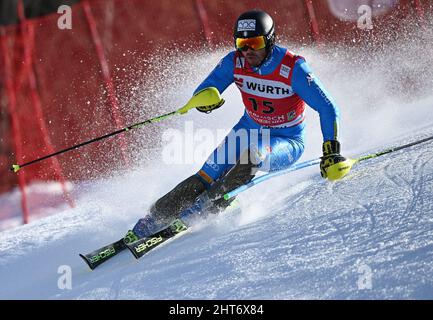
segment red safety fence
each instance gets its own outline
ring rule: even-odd
[[[432,12],[433,0],[382,0],[382,7],[375,7],[375,1],[348,1],[326,0],[284,0],[240,1],[218,0],[214,1],[192,0],[175,1],[171,0],[150,1],[140,0],[88,0],[72,6],[72,29],[59,30],[57,23],[60,15],[56,13],[38,18],[26,20],[21,10],[19,24],[0,28],[0,194],[19,186],[22,194],[21,203],[23,214],[27,211],[26,186],[33,181],[56,181],[63,186],[64,200],[73,205],[64,183],[98,177],[129,164],[133,135],[123,135],[117,139],[108,139],[27,167],[16,174],[9,171],[10,164],[26,162],[47,154],[108,133],[143,119],[138,119],[127,104],[129,91],[125,89],[129,80],[127,72],[139,59],[143,60],[162,49],[197,48],[213,48],[216,44],[232,45],[233,24],[240,13],[255,8],[263,9],[273,16],[277,26],[276,31],[280,39],[302,44],[342,42],[356,44],[389,39],[390,31],[397,32],[402,28],[402,21],[416,20],[421,23],[427,14]],[[360,16],[359,7],[367,2],[373,9],[374,29],[362,31],[357,24]],[[141,116],[154,116],[157,109],[143,105]],[[0,207],[0,220],[8,213]],[[155,75],[154,66],[148,66],[150,75]],[[150,76],[143,81],[153,81]]]

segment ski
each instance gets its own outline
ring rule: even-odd
[[[120,252],[126,249],[126,245],[123,237],[122,239],[100,248],[90,253],[86,254],[78,254],[87,264],[93,271],[96,267],[110,259],[116,255]]]
[[[136,240],[136,238],[134,239],[131,231],[129,231],[125,237],[108,245],[102,247],[88,254],[78,254],[84,260],[91,270],[93,270],[100,265],[115,256],[119,253],[127,248],[132,252],[137,259],[153,248],[187,229],[187,226],[180,219],[176,219],[166,228],[158,232],[151,236]]]
[[[138,239],[130,229],[125,236],[125,237],[119,240],[108,245],[102,247],[90,253],[84,255],[79,253],[79,255],[87,264],[90,268],[92,270],[101,264],[107,261],[122,251],[126,249],[126,243],[130,243]]]
[[[176,219],[166,228],[158,232],[151,236],[143,238],[131,243],[125,245],[129,249],[136,259],[138,259],[151,250],[184,231],[188,228],[186,224],[180,219]]]
[[[149,251],[186,230],[188,228],[183,219],[186,221],[192,216],[197,214],[203,217],[206,216],[202,214],[204,202],[200,202],[180,214],[181,219],[176,219],[167,227],[157,232],[151,236],[139,239],[130,230],[125,237],[108,245],[102,247],[88,254],[78,254],[84,260],[91,270],[94,270],[96,267],[112,258],[125,249],[129,249],[136,259],[140,258]],[[233,201],[230,206],[226,208],[225,212],[229,212],[233,211],[239,207],[238,201]]]

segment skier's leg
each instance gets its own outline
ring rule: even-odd
[[[161,198],[151,207],[150,214],[139,221],[134,228],[134,233],[141,237],[155,232],[178,217],[181,212],[192,206],[200,195],[206,191],[206,196],[212,203],[210,208],[212,212],[218,212],[230,205],[231,201],[225,201],[222,197],[225,193],[249,182],[258,170],[271,171],[284,169],[296,162],[303,153],[304,147],[302,139],[293,139],[283,136],[270,136],[266,139],[259,138],[258,140],[253,139],[252,135],[258,133],[246,126],[242,118],[221,144],[215,150],[207,160],[199,172],[183,181],[172,190]],[[242,141],[242,137],[247,141]],[[256,142],[251,143],[252,139]]]
[[[230,205],[231,201],[227,201],[222,198],[225,193],[239,186],[249,182],[255,176],[252,172],[254,166],[260,163],[261,159],[259,148],[256,139],[251,138],[260,136],[260,127],[252,128],[248,122],[247,117],[243,117],[235,127],[231,131],[208,159],[199,171],[198,175],[202,180],[205,185],[207,190],[204,196],[210,201],[210,205],[206,210],[216,213],[223,210]]]
[[[265,154],[267,152],[265,157],[263,161],[257,166],[257,170],[266,172],[270,172],[287,169],[299,160],[302,155],[304,151],[304,141],[302,137],[271,136],[269,146],[261,146],[262,153]]]
[[[236,163],[239,158],[240,150],[239,143],[236,150],[229,148],[230,137],[234,135],[241,129],[243,129],[243,125],[240,121],[232,130],[222,143],[214,151],[207,160],[199,172],[180,183],[172,190],[157,201],[151,208],[151,214],[156,220],[161,221],[172,220],[178,217],[179,214],[187,208],[192,206],[199,195],[200,195],[206,190],[210,189],[214,182],[227,173]]]
[[[180,183],[173,189],[165,195],[156,201],[156,203],[152,206],[150,211],[152,216],[154,216],[159,221],[173,220],[173,219],[177,218],[178,214],[192,205],[197,197],[206,190],[205,185],[199,177],[195,174],[186,179]]]
[[[139,220],[133,228],[133,232],[139,237],[148,236],[158,231],[170,223],[177,218],[180,212],[191,206],[199,195],[206,190],[205,186],[197,176],[198,175],[193,175],[180,183],[168,193],[156,201],[152,206],[150,210],[150,214]]]
[[[238,159],[237,152],[225,152],[227,148],[228,137],[226,137],[223,143],[217,148],[213,152],[199,172],[183,181],[165,195],[156,201],[150,210],[150,214],[139,220],[132,231],[140,237],[146,236],[154,233],[171,222],[179,216],[181,212],[193,205],[198,196],[202,194],[205,190],[209,189],[215,180],[217,180],[231,169]],[[237,125],[235,125],[230,134],[234,134],[244,127],[242,118]]]
[[[269,172],[286,169],[295,163],[301,156],[304,150],[303,137],[297,137],[291,138],[283,136],[271,136],[266,141],[261,139],[259,141],[258,146],[252,145],[243,153],[235,166],[223,176],[217,180],[207,192],[210,199],[214,199],[214,206],[217,212],[223,210],[230,205],[231,201],[227,201],[222,198],[224,194],[235,189],[240,186],[246,184],[252,180],[258,171],[262,171]]]
[[[132,231],[139,237],[147,236],[154,233],[178,217],[181,212],[187,208],[191,207],[199,196],[206,191],[207,197],[212,203],[207,210],[213,213],[218,213],[230,205],[231,201],[226,201],[221,197],[226,193],[252,180],[258,170],[267,171],[281,170],[289,167],[297,161],[302,154],[304,149],[303,141],[281,137],[270,137],[270,144],[266,145],[262,144],[258,147],[251,145],[248,149],[244,150],[241,156],[235,156],[236,164],[232,165],[229,160],[219,164],[215,162],[217,150],[225,148],[226,143],[221,144],[214,152],[198,173],[184,180],[168,193],[159,199],[151,208],[151,214],[139,220]]]
[[[212,213],[216,213],[221,211],[228,207],[234,199],[227,201],[222,198],[224,194],[252,180],[255,176],[254,171],[257,161],[253,150],[247,149],[242,154],[235,165],[231,167],[229,171],[214,182],[207,192],[207,196],[212,203]]]

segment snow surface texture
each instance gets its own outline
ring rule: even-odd
[[[115,205],[112,197],[115,192],[117,200],[127,200],[126,192],[118,189],[123,184],[138,185],[141,178],[150,176],[144,172],[135,172],[121,181],[105,182],[105,193],[96,186],[92,197],[81,199],[78,208],[40,220],[30,225],[2,233],[0,245],[0,298],[102,299],[346,299],[433,298],[433,201],[433,156],[430,145],[426,144],[357,165],[351,173],[350,177],[336,183],[325,182],[314,172],[297,176],[298,182],[293,184],[288,177],[277,178],[274,184],[265,183],[241,197],[242,212],[218,217],[211,222],[193,226],[191,231],[154,251],[137,261],[127,251],[91,272],[78,256],[78,252],[87,252],[120,237],[134,220],[132,206]],[[64,265],[72,267],[72,290],[58,289],[59,268]]]
[[[153,160],[124,173],[112,177],[75,186],[76,209],[62,208],[58,214],[0,233],[0,299],[433,299],[433,143],[427,143],[357,164],[346,179],[332,183],[321,179],[318,168],[310,168],[272,179],[239,195],[242,211],[228,215],[223,215],[195,225],[184,235],[164,245],[137,261],[127,251],[91,272],[78,256],[122,237],[148,209],[152,202],[198,169],[206,157],[206,152],[198,153],[192,161],[177,164],[163,163],[161,152],[152,154]],[[433,97],[431,93],[432,72],[421,67],[431,64],[433,49],[424,48],[425,57],[415,54],[424,41],[410,42],[384,54],[381,59],[372,58],[369,64],[357,63],[355,55],[339,51],[328,54],[307,48],[298,48],[298,52],[307,58],[318,76],[340,104],[342,113],[341,138],[344,155],[353,157],[410,142],[433,135]],[[227,104],[208,116],[192,112],[183,118],[161,126],[178,134],[177,150],[187,158],[200,140],[188,140],[187,121],[197,129],[228,131],[242,114],[241,100],[233,86],[224,94]],[[181,105],[223,54],[223,50],[214,54],[203,54],[177,61],[170,80],[185,85],[181,90],[165,87],[171,97],[178,95],[175,103]],[[309,110],[307,149],[301,161],[320,156],[322,139],[317,115]],[[62,276],[69,267],[71,271],[71,289],[62,289]],[[149,97],[140,96],[135,89],[132,95],[137,104]],[[407,91],[413,90],[416,86],[416,97],[407,98]],[[216,139],[208,147],[209,153],[220,141]],[[407,63],[392,63],[404,56]],[[419,83],[414,74],[424,79]],[[139,155],[137,159],[138,164],[144,158]]]

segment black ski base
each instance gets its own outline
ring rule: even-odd
[[[129,249],[136,259],[138,259],[151,250],[165,242],[171,238],[184,231],[187,230],[187,226],[179,219],[174,220],[168,227],[158,232],[151,236],[140,239],[132,243],[125,245]]]

